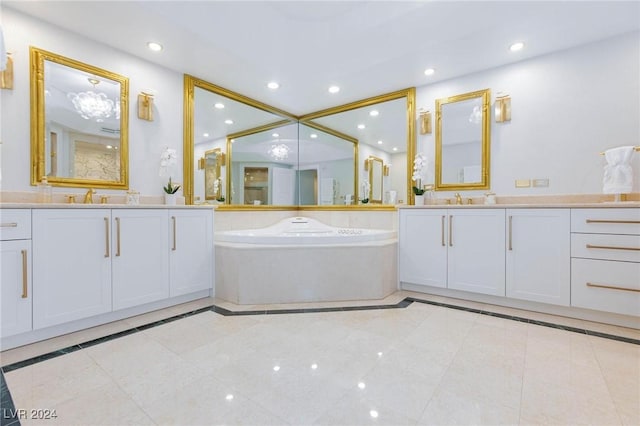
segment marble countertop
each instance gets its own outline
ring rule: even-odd
[[[0,203],[0,209],[57,209],[214,209],[218,206],[212,205],[175,205],[153,204],[140,204],[136,205],[118,204],[108,204],[58,203],[31,203],[27,202],[23,203],[18,203],[11,202],[7,203]]]
[[[623,202],[608,202],[586,203],[501,203],[485,205],[486,204],[465,204],[461,205],[451,204],[419,205],[399,205],[398,209],[448,209],[491,208],[495,209],[498,208],[640,208],[640,201],[625,201]]]

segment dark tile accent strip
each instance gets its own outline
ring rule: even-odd
[[[10,393],[3,373],[0,370],[0,426],[19,426],[20,423],[16,409]]]
[[[479,309],[465,307],[448,304],[409,297],[405,299],[405,300],[453,309],[460,310],[483,315],[492,316],[504,319],[522,322],[572,332],[582,334],[614,340],[637,345],[640,345],[640,340],[599,332],[579,328],[541,321],[531,319],[492,312]]]
[[[126,330],[110,335],[68,347],[36,357],[2,367],[1,371],[5,373],[40,362],[128,335],[194,315],[209,311],[225,316],[243,316],[266,315],[312,313],[391,309],[405,308],[415,302],[490,316],[537,325],[624,342],[640,346],[640,340],[567,326],[482,310],[410,297],[408,297],[394,305],[380,305],[293,309],[260,310],[246,311],[233,311],[214,305],[206,307]]]

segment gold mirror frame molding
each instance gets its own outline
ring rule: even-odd
[[[194,92],[196,87],[210,91],[256,108],[282,116],[286,119],[242,132],[227,136],[226,174],[227,186],[231,180],[231,162],[232,156],[231,139],[281,126],[290,120],[294,120],[300,123],[354,142],[354,171],[358,166],[358,145],[357,140],[349,136],[310,121],[314,119],[405,97],[407,106],[407,171],[412,171],[415,148],[415,124],[414,120],[416,91],[414,87],[365,99],[301,116],[296,116],[279,109],[187,74],[184,74],[184,114],[183,167],[184,179],[183,188],[186,204],[193,204],[194,174],[194,163],[193,159],[194,145]],[[320,205],[310,206],[299,205],[285,206],[262,206],[222,204],[217,209],[228,211],[239,210],[243,211],[252,210],[260,211],[269,210],[351,210],[355,209],[370,210],[395,210],[395,206],[389,205],[354,205],[342,206],[338,205],[324,206]],[[411,174],[407,172],[407,200],[412,200],[411,181]],[[358,183],[358,173],[354,175],[354,193],[357,193]]]
[[[435,190],[481,190],[490,188],[490,173],[489,175],[490,164],[490,88],[462,94],[436,100],[436,117],[435,164]],[[481,159],[481,181],[479,182],[461,184],[457,183],[450,184],[442,182],[442,106],[446,104],[470,100],[477,98],[482,98]]]
[[[45,164],[45,80],[45,61],[49,61],[120,83],[120,179],[116,181],[63,177],[47,176],[48,182],[54,186],[120,189],[129,189],[128,144],[128,107],[129,79],[118,74],[72,59],[31,46],[30,51],[30,105],[31,127],[31,184],[36,185],[46,175]]]

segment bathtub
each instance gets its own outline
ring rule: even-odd
[[[395,231],[389,230],[332,227],[310,218],[292,217],[265,228],[215,232],[216,258],[216,297],[239,304],[263,304],[383,299],[397,289],[397,235]]]

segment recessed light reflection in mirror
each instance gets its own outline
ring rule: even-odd
[[[273,367],[273,371],[278,372],[280,370],[280,366],[277,365]]]
[[[361,389],[361,390],[366,388],[366,384],[363,382],[359,382],[358,384],[358,388]]]
[[[311,369],[313,370],[316,370],[318,368],[318,364],[315,363],[311,365]]]
[[[234,396],[231,394],[227,394],[229,395],[226,395],[225,399],[228,401],[230,401],[234,399]]]
[[[379,415],[378,411],[374,410],[371,410],[370,413],[369,413],[372,418],[378,418]]]

